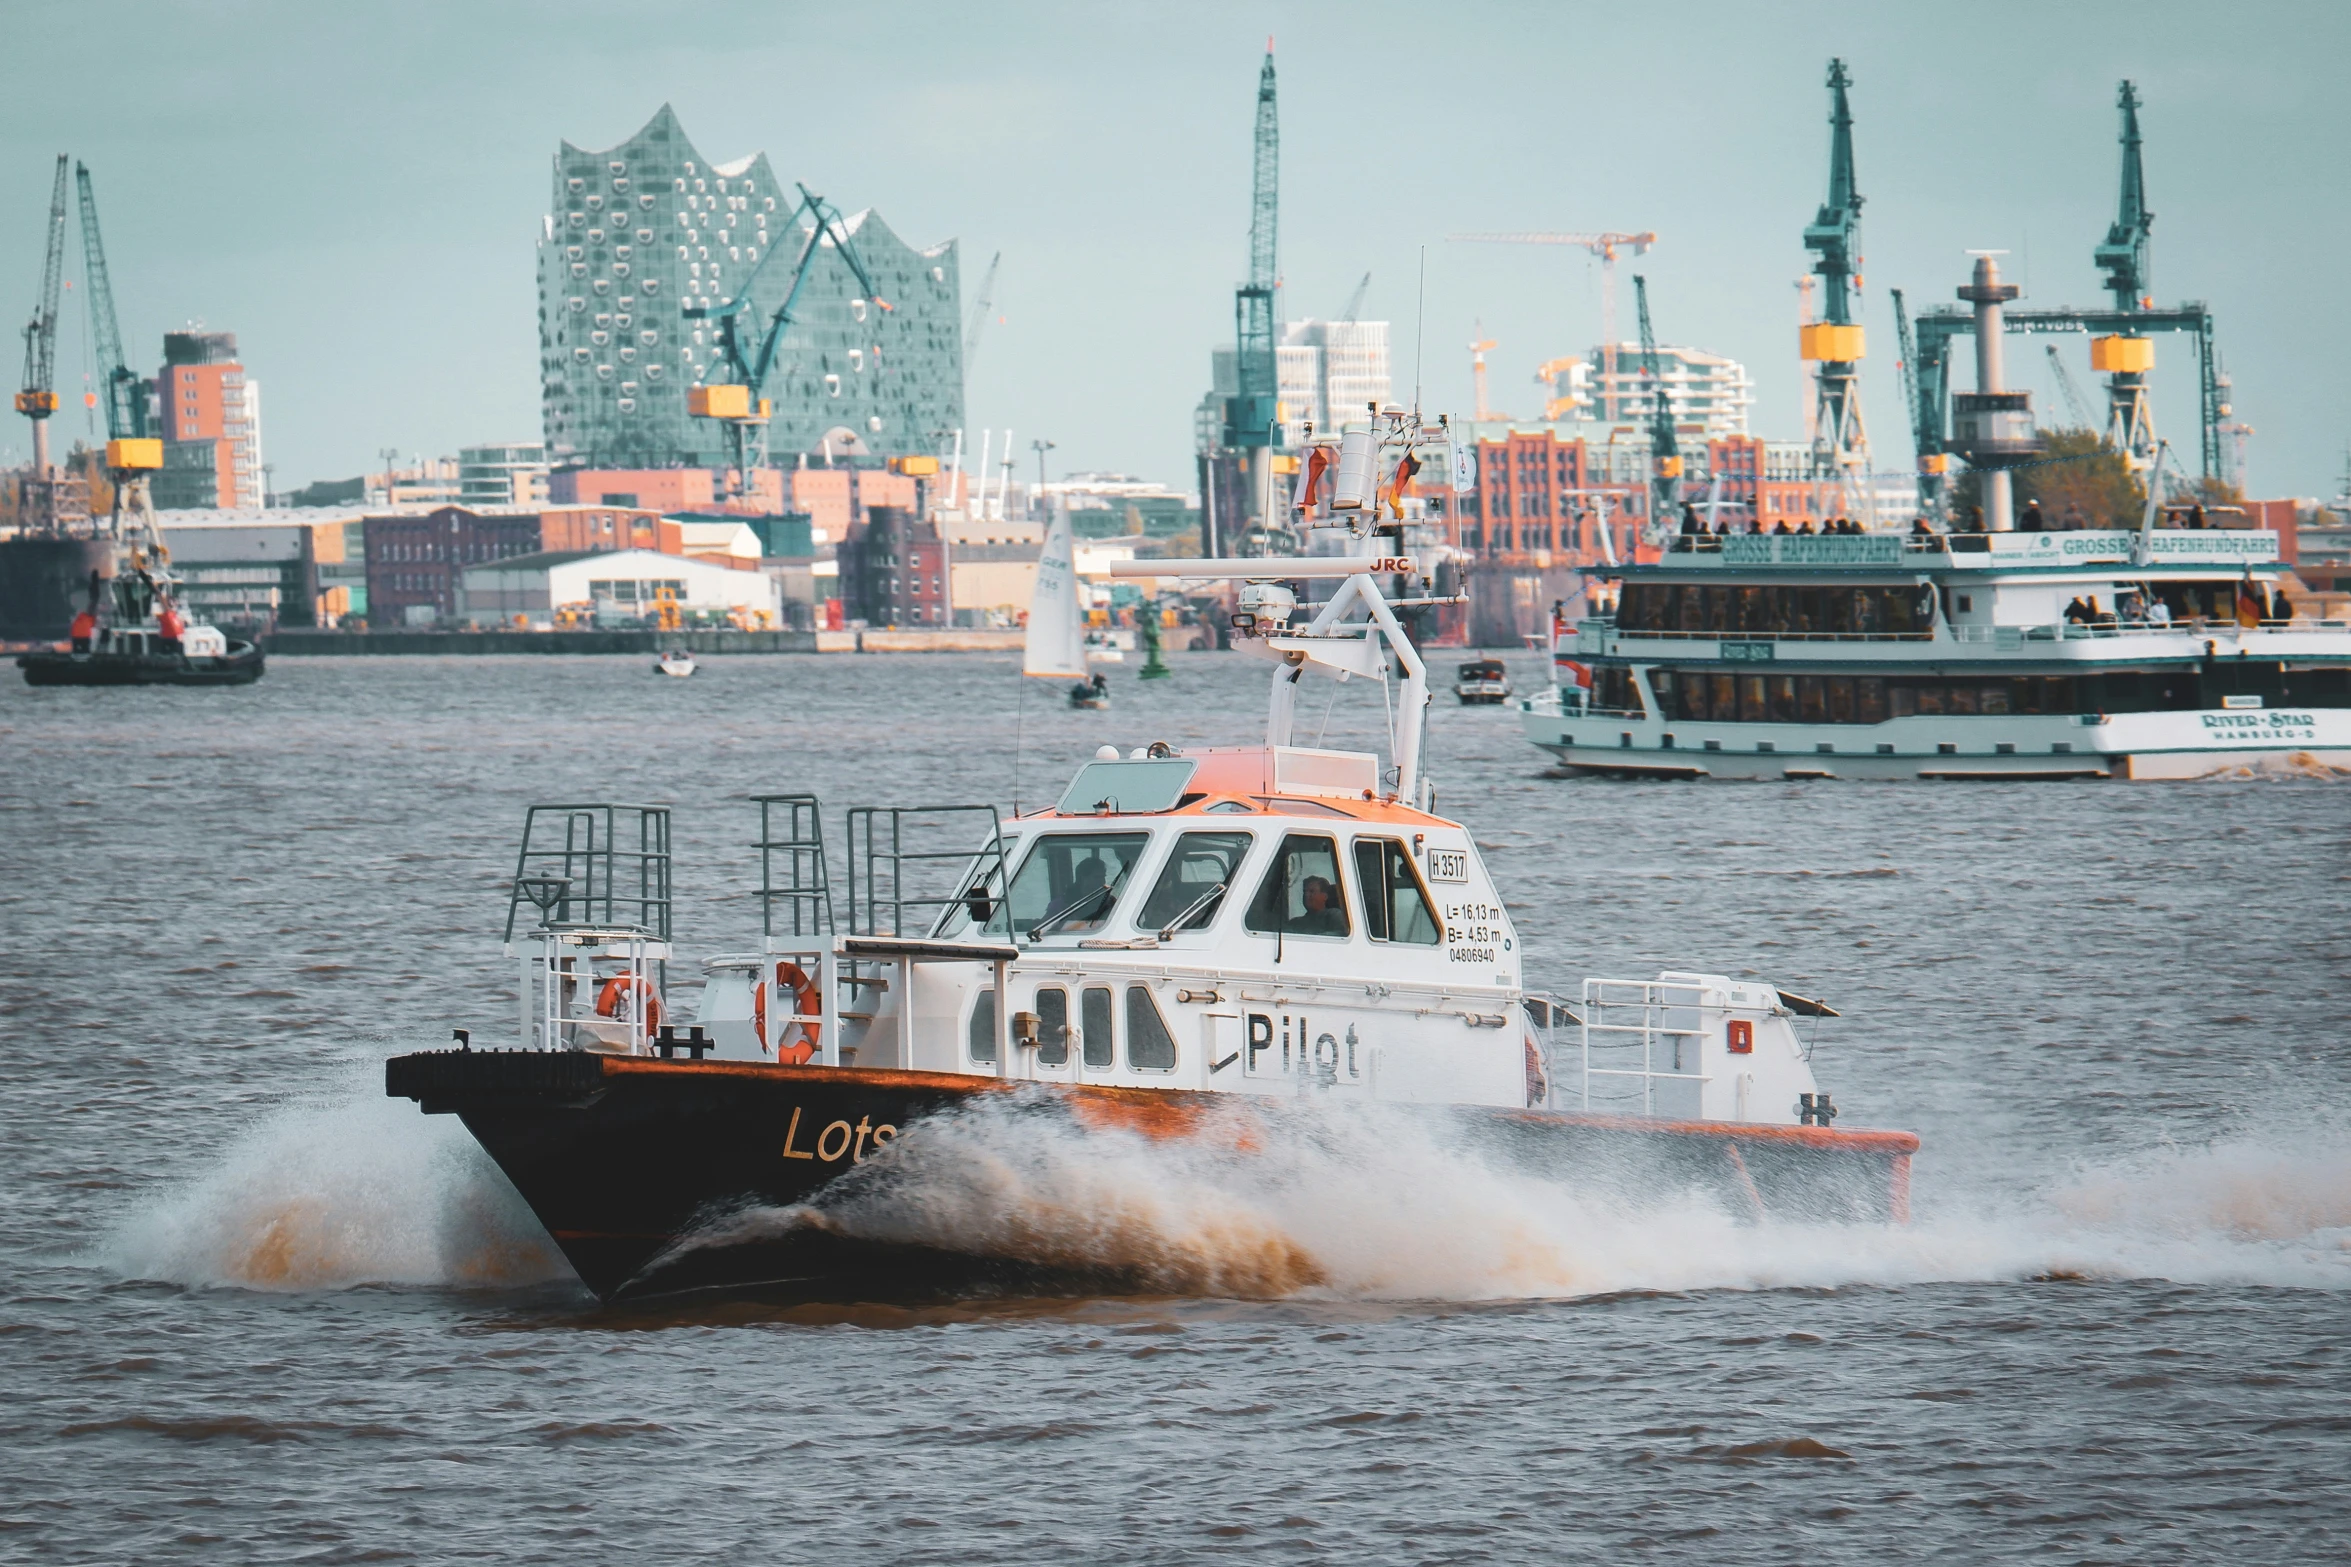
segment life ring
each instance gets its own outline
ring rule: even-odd
[[[776,964],[774,977],[775,989],[779,999],[788,992],[792,999],[792,1014],[805,1017],[816,1017],[821,1007],[821,993],[815,981],[797,965],[787,960]],[[816,1055],[819,1026],[811,1021],[780,1025],[775,1045],[778,1064],[805,1064]],[[755,1003],[760,1019],[762,1039],[765,1039],[765,986],[761,985]],[[788,1045],[784,1042],[795,1030],[799,1037]]]
[[[642,994],[644,1032],[649,1037],[659,1030],[662,1013],[661,1003],[648,978],[642,974],[624,973],[610,977],[600,990],[595,1007],[597,1015],[608,1018],[622,1018],[629,998]]]

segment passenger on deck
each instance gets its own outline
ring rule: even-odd
[[[1303,911],[1289,923],[1294,933],[1343,936],[1347,934],[1347,924],[1344,912],[1338,905],[1336,889],[1331,881],[1319,876],[1308,876],[1302,886]]]
[[[1935,531],[1924,515],[1914,519],[1910,532],[1913,537],[1935,537]]]
[[[1782,518],[1771,531],[1776,535],[1788,535],[1794,532],[1786,520]]]
[[[1797,532],[1804,535],[1814,535],[1817,531],[1814,522],[1807,518]]]
[[[2204,506],[2199,502],[2192,507],[2189,514],[2188,528],[2201,531],[2208,530],[2210,526]]]
[[[2154,597],[2149,604],[2147,614],[2149,624],[2158,627],[2168,627],[2171,622],[2171,612],[2167,603],[2161,597]]]
[[[2069,501],[2060,523],[2060,531],[2085,531],[2088,527],[2088,522],[2077,502]]]
[[[2018,531],[2036,533],[2047,531],[2045,520],[2036,498],[2030,498],[2018,525]]]
[[[1982,534],[1987,531],[1982,507],[1978,505],[1970,508],[1967,525],[1962,531],[1972,534]]]
[[[2064,619],[2070,623],[2085,623],[2092,613],[2078,594],[2067,605],[2064,612]]]
[[[1702,534],[1707,531],[1698,518],[1692,503],[1685,501],[1681,506],[1680,534],[1692,536]]]

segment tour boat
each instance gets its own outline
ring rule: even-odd
[[[2155,528],[2153,512],[2137,531],[1674,536],[1656,563],[1592,569],[1605,610],[1554,626],[1554,684],[1521,706],[1527,737],[1577,773],[1683,778],[2180,779],[2243,770],[2351,769],[2351,623],[2293,615],[2282,594],[2289,568],[2272,530]]]
[[[1672,1198],[1720,1203],[1736,1216],[1904,1220],[1914,1134],[1843,1129],[1811,1070],[1812,1029],[1833,1010],[1755,978],[1702,970],[1587,980],[1567,995],[1529,986],[1506,897],[1468,825],[1440,811],[1422,759],[1428,672],[1395,614],[1429,578],[1409,556],[1121,562],[1119,574],[1243,582],[1235,645],[1271,664],[1272,699],[1262,744],[1100,748],[1047,808],[854,806],[832,840],[815,796],[760,797],[757,855],[764,937],[758,950],[710,957],[693,1021],[668,1016],[673,910],[666,806],[542,805],[529,810],[507,913],[523,997],[517,1048],[422,1051],[387,1063],[387,1092],[462,1119],[600,1298],[746,1286],[806,1300],[1165,1287],[1144,1236],[1110,1245],[1076,1193],[975,1223],[991,1197],[950,1154],[975,1134],[1131,1150],[1173,1145],[1228,1161],[1240,1180],[1279,1141],[1324,1136],[1333,1117],[1405,1116],[1470,1160],[1642,1204]],[[1387,755],[1296,744],[1293,717],[1308,677],[1374,683],[1393,714]],[[845,877],[833,881],[833,841],[846,842]],[[1418,422],[1388,433],[1408,451]]]

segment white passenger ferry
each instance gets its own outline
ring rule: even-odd
[[[595,804],[533,808],[514,877],[507,938],[521,937],[520,1049],[427,1051],[388,1062],[387,1091],[462,1117],[600,1296],[753,1285],[827,1299],[1004,1289],[1154,1287],[1150,1258],[1088,1250],[1092,1218],[927,1228],[908,1219],[864,1229],[838,1217],[837,1198],[945,1176],[917,1152],[940,1118],[995,1111],[1006,1128],[1206,1143],[1236,1160],[1350,1107],[1421,1116],[1470,1158],[1647,1200],[1695,1188],[1739,1212],[1898,1220],[1906,1214],[1911,1133],[1845,1130],[1813,1077],[1808,1029],[1831,1010],[1756,978],[1702,971],[1586,981],[1564,997],[1527,985],[1516,924],[1470,830],[1439,812],[1421,758],[1429,679],[1381,584],[1426,580],[1415,561],[1393,557],[1149,563],[1154,574],[1245,580],[1253,620],[1239,642],[1272,666],[1270,715],[1261,745],[1106,750],[1078,768],[1052,808],[1006,819],[995,807],[853,807],[843,821],[847,875],[837,887],[820,804],[805,794],[763,798],[758,843],[766,938],[758,951],[712,957],[695,1021],[671,1021],[668,810]],[[1371,681],[1394,698],[1390,755],[1297,745],[1292,713],[1306,679]],[[1292,584],[1316,578],[1337,590],[1304,617]]]
[[[2351,769],[2351,624],[2294,616],[2282,597],[2286,567],[2273,531],[2146,528],[2142,531],[1676,536],[1659,563],[1607,569],[1617,591],[1613,611],[1555,627],[1553,688],[1521,705],[1527,736],[1576,772],[1684,778],[2191,778],[2244,769]]]

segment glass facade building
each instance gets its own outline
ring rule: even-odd
[[[718,323],[684,316],[687,308],[715,309],[750,287],[737,330],[745,359],[752,360],[815,229],[809,220],[794,221],[799,191],[777,179],[764,154],[712,165],[691,143],[666,105],[633,138],[603,152],[561,145],[539,248],[539,304],[546,455],[556,467],[721,467],[730,461],[723,425],[687,414],[687,391],[716,373]],[[849,215],[845,227],[886,309],[869,299],[830,240],[823,240],[765,383],[754,392],[774,402],[766,437],[770,460],[791,467],[799,457],[936,454],[963,422],[959,269],[955,241],[917,250],[867,211]]]

